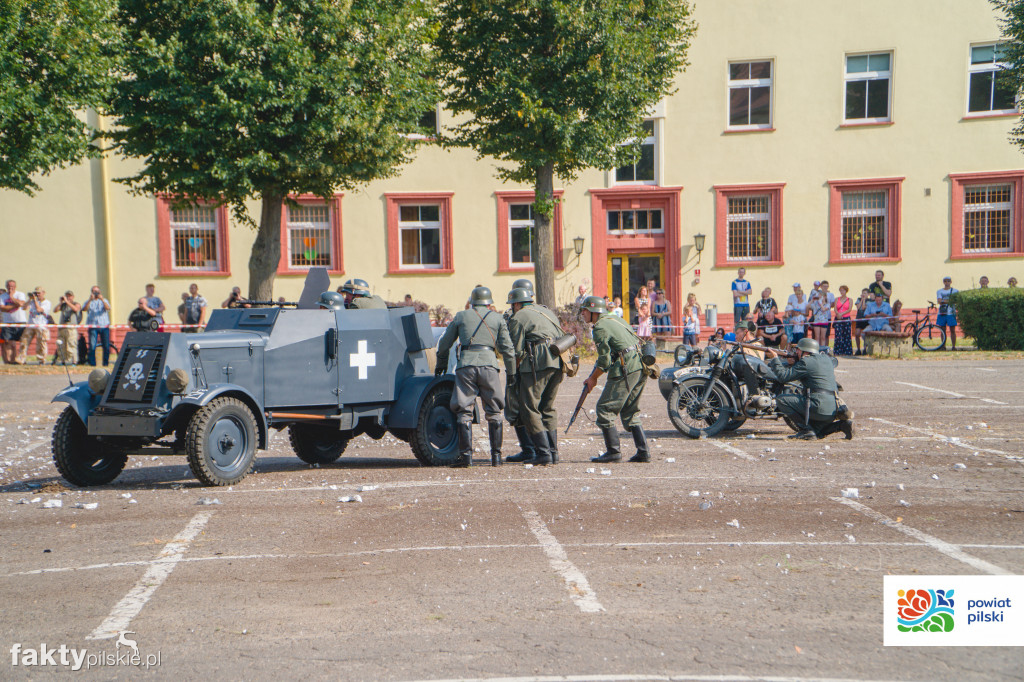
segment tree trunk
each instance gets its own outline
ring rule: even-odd
[[[553,234],[551,222],[554,211],[553,196],[553,164],[549,163],[536,169],[534,222],[537,245],[535,259],[535,293],[537,302],[553,309],[557,303],[555,299]],[[537,210],[538,204],[542,210]]]
[[[261,219],[249,261],[249,280],[248,298],[252,300],[267,301],[274,301],[273,286],[280,258],[282,213],[284,197],[279,194],[263,194],[262,199]]]

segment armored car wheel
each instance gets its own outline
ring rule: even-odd
[[[250,473],[254,467],[257,438],[257,426],[253,414],[243,402],[229,397],[221,397],[213,400],[195,413],[189,422],[186,434],[185,450],[192,473],[205,485],[227,486],[237,483]]]
[[[343,453],[350,439],[347,432],[306,424],[296,424],[289,427],[289,437],[291,445],[297,456],[303,461],[311,465],[328,464],[337,460]]]
[[[86,427],[71,407],[67,407],[59,416],[54,427],[52,438],[52,447],[55,466],[64,478],[72,484],[83,487],[107,484],[114,480],[125,467],[128,457],[124,449],[101,442],[97,437],[89,436]]]
[[[714,384],[706,402],[701,401],[705,386],[705,378],[695,378],[681,382],[672,388],[668,402],[668,414],[674,426],[682,433],[692,438],[709,437],[717,434],[724,430],[731,416],[730,402],[723,387],[719,384]]]
[[[419,412],[416,426],[409,441],[414,454],[421,463],[428,466],[449,466],[459,457],[456,417],[449,407],[452,393],[452,386],[445,384],[434,387],[424,400]]]

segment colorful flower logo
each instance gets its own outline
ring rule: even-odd
[[[898,630],[902,632],[950,632],[954,629],[953,609],[954,605],[953,594],[954,590],[911,589],[898,591],[899,599],[897,603],[898,619]]]

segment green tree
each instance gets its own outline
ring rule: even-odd
[[[92,143],[96,133],[82,118],[87,108],[99,108],[106,99],[112,82],[115,63],[106,47],[116,41],[117,33],[110,3],[102,0],[0,0],[0,186],[33,195],[40,187],[31,179],[34,174],[47,174],[53,169],[76,163],[88,156],[97,156],[100,152]]]
[[[552,229],[554,176],[571,181],[581,170],[592,167],[610,169],[628,162],[638,156],[643,115],[671,90],[674,77],[686,64],[686,51],[697,28],[686,0],[439,0],[440,28],[436,45],[449,110],[468,119],[452,130],[449,144],[470,147],[501,162],[497,175],[504,180],[533,184],[535,190],[536,288],[540,302],[555,306]]]
[[[280,253],[280,228],[283,206],[289,194],[308,193],[326,197],[337,190],[391,175],[410,157],[414,144],[403,134],[415,131],[420,116],[437,102],[429,45],[434,31],[425,3],[414,0],[121,0],[121,24],[125,33],[127,78],[117,85],[112,107],[120,120],[111,137],[123,154],[144,159],[144,167],[136,176],[120,179],[138,193],[166,192],[187,200],[202,198],[231,206],[238,220],[254,225],[244,203],[251,198],[261,200],[261,213],[249,264],[249,298],[269,301]]]
[[[1006,88],[1015,93],[1024,92],[1024,0],[991,0],[992,4],[996,7],[1003,39],[1007,42],[1002,45],[1000,59],[1008,66],[996,76],[996,86]],[[1024,150],[1024,121],[1019,120],[1011,133],[1010,140]]]

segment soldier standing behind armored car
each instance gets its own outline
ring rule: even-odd
[[[560,355],[550,350],[550,343],[564,335],[553,312],[544,307],[533,304],[533,293],[523,288],[516,288],[509,293],[508,303],[512,304],[513,314],[509,327],[518,363],[515,379],[509,385],[507,393],[518,392],[520,415],[535,450],[535,456],[531,463],[538,465],[556,464],[558,460],[557,447],[557,411],[554,404],[563,375]]]
[[[456,339],[460,340],[461,346],[456,373],[456,384],[449,408],[457,414],[460,458],[455,466],[472,466],[472,421],[473,406],[478,394],[483,402],[487,422],[492,466],[501,465],[503,394],[501,388],[497,355],[501,355],[508,375],[514,374],[514,354],[508,328],[502,318],[488,307],[493,303],[490,290],[485,287],[476,287],[471,294],[472,307],[457,314],[439,341],[435,374],[443,374],[447,367],[450,350]]]
[[[368,283],[364,280],[360,279],[350,279],[340,288],[341,292],[345,297],[346,307],[350,309],[387,309],[386,303],[381,297],[371,294]]]
[[[520,453],[507,457],[506,462],[523,463],[529,462],[535,458],[536,453],[523,420],[521,411],[518,387],[506,389],[505,400],[505,417],[513,427],[521,449]],[[532,282],[527,279],[518,279],[513,282],[512,289],[523,288],[532,294],[534,290]],[[515,311],[510,306],[503,314],[503,318],[508,325]],[[512,380],[515,376],[509,375],[506,379]]]
[[[581,305],[581,314],[584,322],[593,323],[593,338],[599,355],[593,372],[585,381],[592,391],[600,375],[607,372],[608,376],[596,408],[597,416],[596,423],[602,431],[607,452],[591,460],[600,463],[621,461],[619,436],[614,421],[616,414],[620,416],[623,426],[632,433],[637,452],[629,462],[650,462],[650,457],[646,437],[640,422],[639,403],[647,378],[642,364],[640,352],[640,339],[622,319],[608,313],[605,300],[596,296],[588,296]]]

